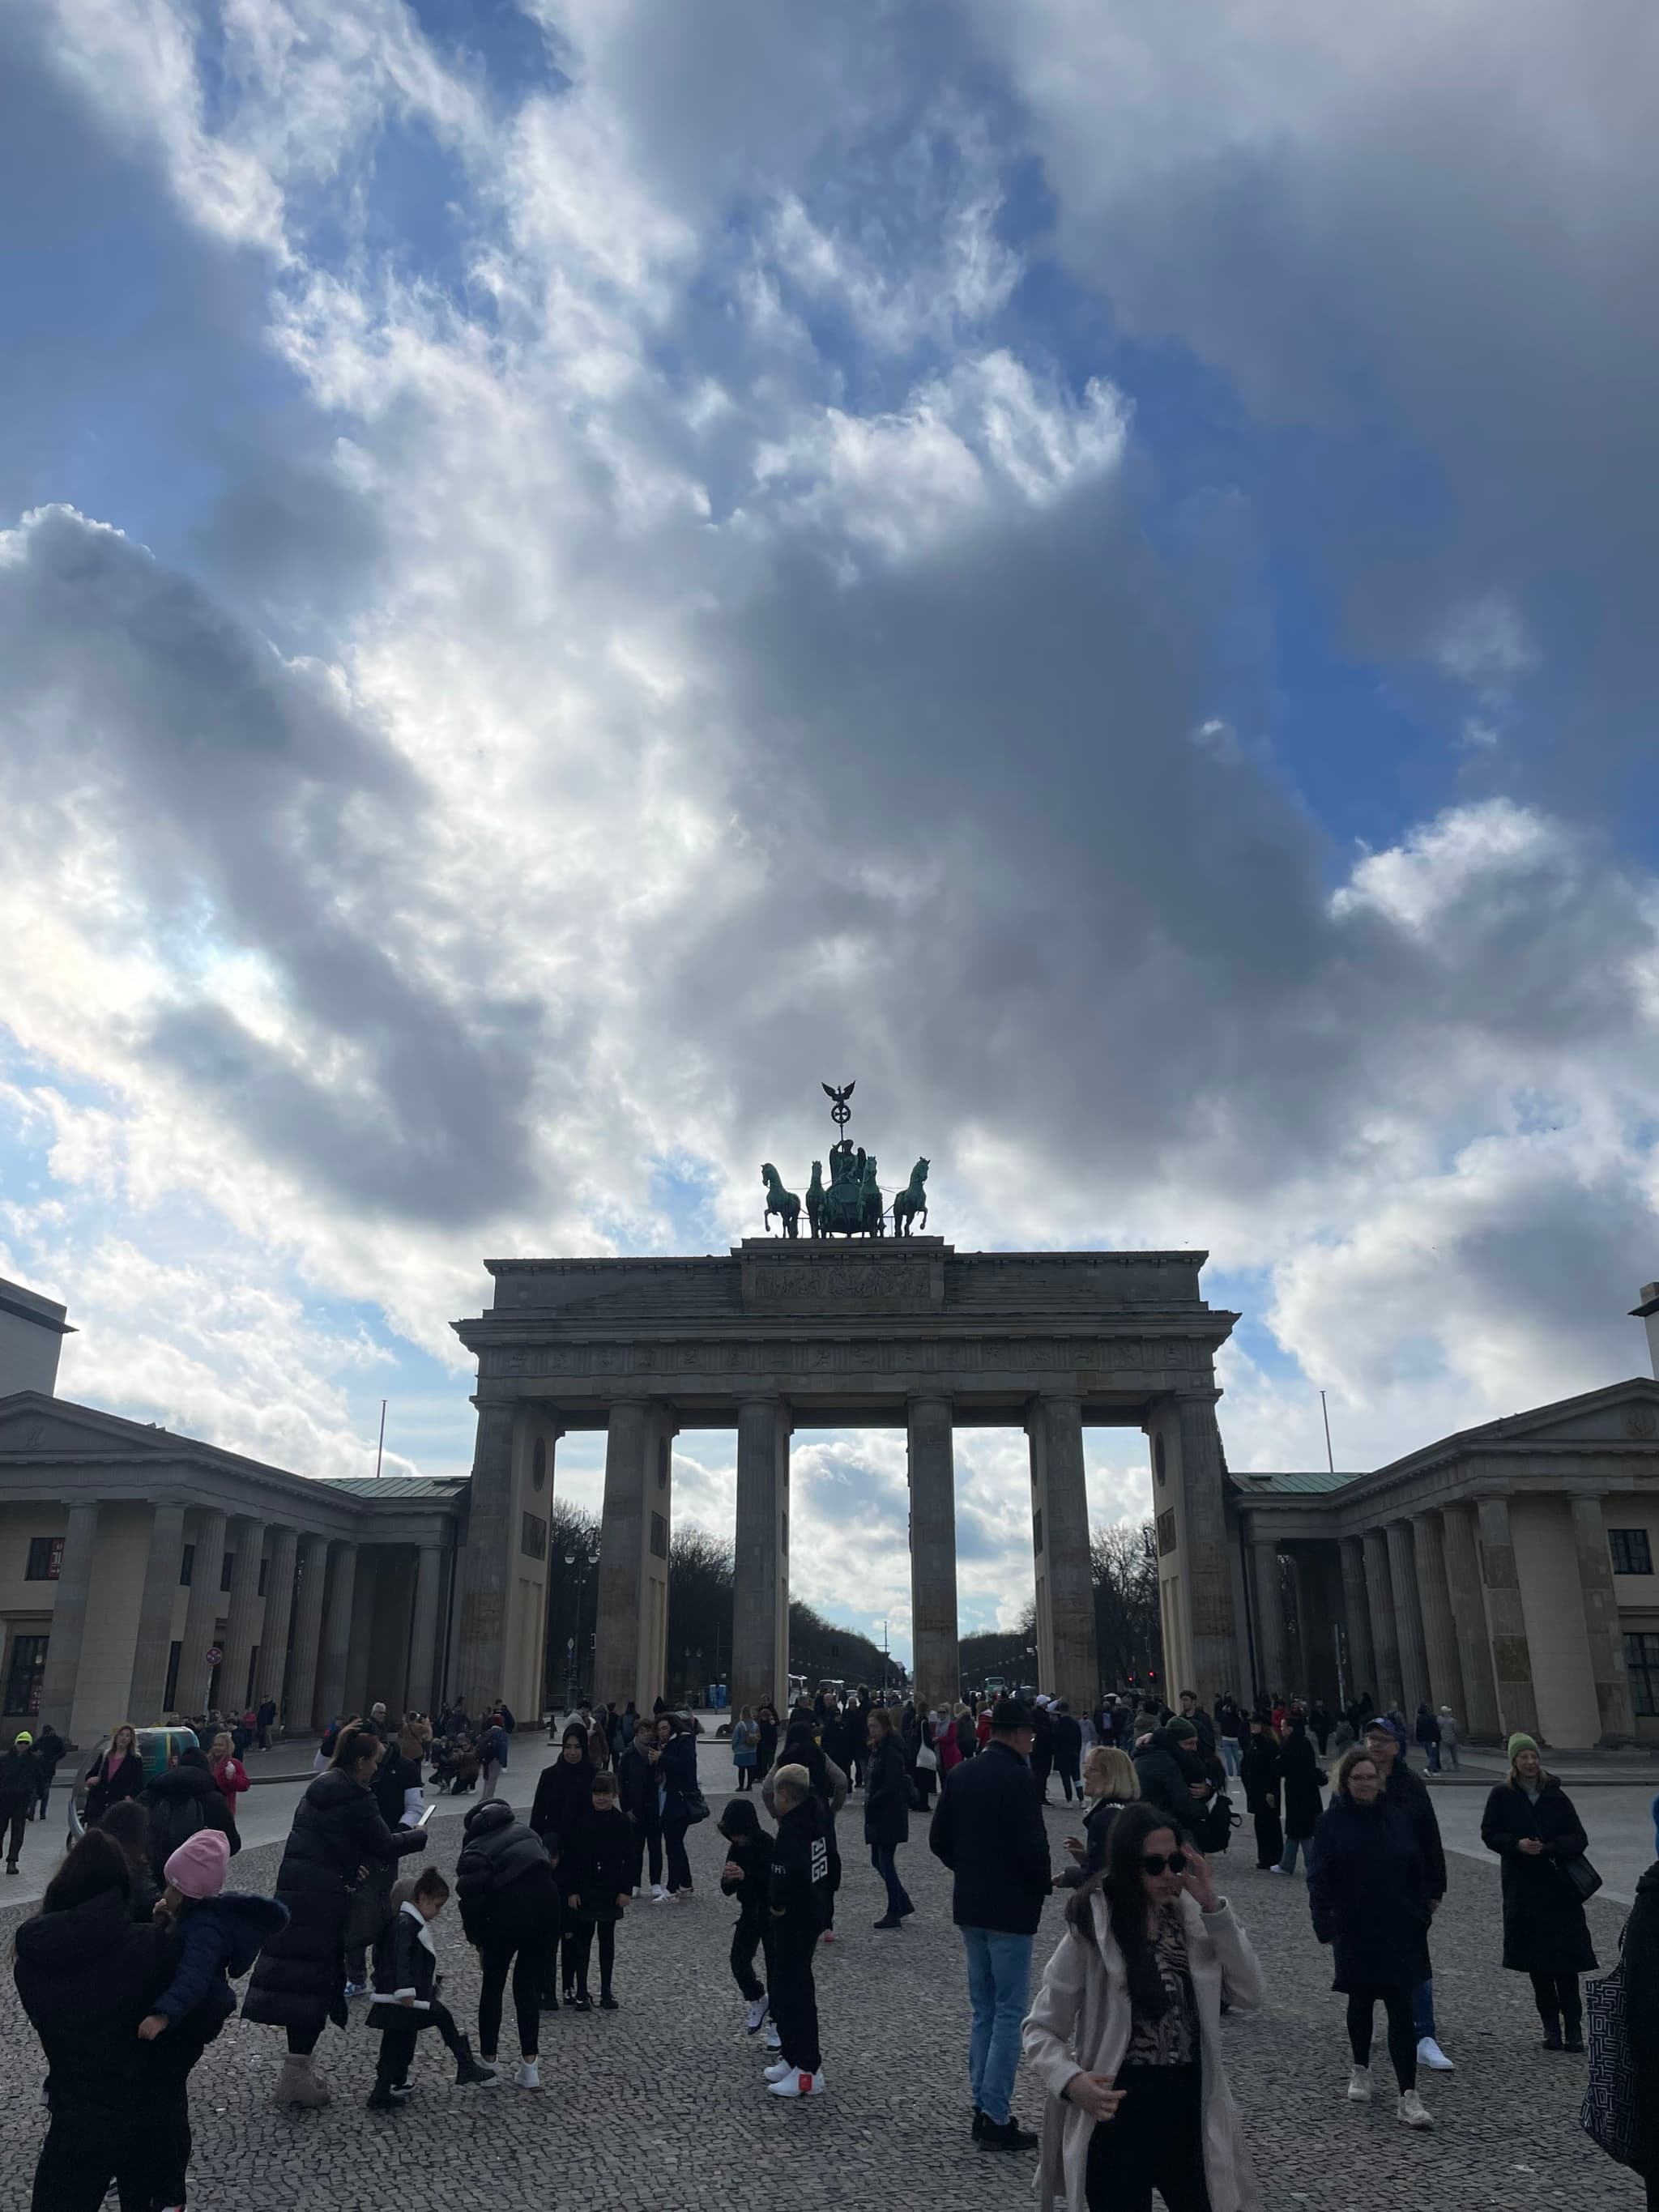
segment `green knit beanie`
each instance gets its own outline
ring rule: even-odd
[[[1181,1717],[1176,1717],[1166,1725],[1166,1732],[1170,1740],[1176,1741],[1196,1741],[1198,1732],[1194,1723]]]
[[[1534,1737],[1525,1733],[1518,1732],[1510,1735],[1508,1741],[1508,1755],[1511,1764],[1520,1753],[1529,1751],[1537,1753],[1540,1748]]]

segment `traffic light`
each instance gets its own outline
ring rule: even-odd
[[[1149,1685],[1155,1684],[1157,1679],[1156,1669],[1149,1667],[1147,1673],[1147,1678]]]

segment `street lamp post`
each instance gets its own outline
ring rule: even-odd
[[[567,1716],[575,1708],[579,1687],[578,1679],[579,1660],[578,1643],[581,1625],[581,1606],[590,1561],[585,1550],[580,1553],[574,1547],[564,1553],[564,1565],[577,1568],[573,1632],[567,1637],[567,1671],[565,1709]]]

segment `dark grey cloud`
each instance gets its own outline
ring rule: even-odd
[[[109,829],[146,909],[145,932],[178,970],[179,1002],[157,1018],[138,1046],[245,1129],[251,1141],[363,1206],[443,1224],[472,1218],[534,1190],[537,1178],[528,1116],[552,1041],[540,1008],[481,992],[458,1004],[422,963],[426,900],[404,856],[417,848],[428,799],[421,781],[318,665],[290,663],[118,533],[60,508],[41,512],[13,538],[14,557],[0,562],[0,656],[9,673],[3,718],[13,807],[35,813],[40,847]],[[219,1004],[192,995],[186,978],[205,957],[228,950],[252,950],[270,963],[307,1039],[303,1059],[256,1036]]]

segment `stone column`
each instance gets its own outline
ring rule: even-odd
[[[212,1670],[205,1655],[214,1642],[225,1595],[220,1588],[225,1547],[226,1515],[217,1509],[204,1509],[198,1516],[190,1589],[175,1693],[175,1709],[188,1717],[205,1711]]]
[[[1359,1537],[1344,1537],[1339,1541],[1348,1662],[1348,1698],[1354,1702],[1366,1691],[1376,1696],[1375,1666],[1368,1602],[1364,1547]]]
[[[291,1735],[312,1731],[315,1720],[329,1544],[326,1537],[308,1534],[301,1538],[299,1547],[296,1605],[293,1639],[293,1667],[282,1712],[285,1728]]]
[[[1393,1590],[1387,1541],[1382,1528],[1367,1529],[1364,1536],[1367,1601],[1376,1677],[1373,1690],[1379,1707],[1384,1710],[1400,1702],[1403,1695]]]
[[[294,1604],[298,1535],[292,1527],[279,1527],[272,1530],[255,1691],[256,1707],[269,1698],[283,1705],[289,1628]]]
[[[908,1402],[908,1428],[913,1656],[913,1677],[929,1705],[954,1705],[962,1694],[957,1623],[952,1409],[947,1399],[916,1397]]]
[[[469,1491],[465,1589],[456,1673],[459,1690],[470,1715],[482,1714],[489,1700],[503,1694],[507,1667],[507,1582],[516,1545],[516,1531],[512,1528],[513,1447],[517,1410],[514,1404],[480,1403],[475,1453]]]
[[[1177,1398],[1182,1489],[1184,1514],[1182,1564],[1194,1681],[1175,1687],[1194,1687],[1206,1707],[1237,1682],[1243,1654],[1233,1605],[1232,1569],[1225,1516],[1227,1481],[1224,1451],[1215,1412],[1218,1392],[1184,1392]]]
[[[1441,1520],[1447,1583],[1467,1710],[1457,1715],[1469,1737],[1483,1741],[1496,1740],[1499,1729],[1498,1711],[1476,1539],[1476,1514],[1474,1505],[1459,1504],[1444,1508]]]
[[[641,1711],[648,1712],[665,1687],[667,1620],[667,1559],[671,1539],[670,1480],[673,1426],[666,1408],[650,1401],[629,1399],[615,1401],[610,1412],[600,1541],[594,1674],[594,1698],[617,1710],[632,1698]]]
[[[1270,1538],[1252,1538],[1251,1544],[1257,1628],[1258,1664],[1263,1679],[1255,1686],[1270,1697],[1288,1696],[1292,1686],[1289,1680],[1290,1658],[1285,1614],[1280,1597],[1277,1542]]]
[[[1437,1709],[1443,1705],[1449,1707],[1461,1729],[1468,1724],[1457,1638],[1448,1581],[1442,1523],[1437,1514],[1425,1512],[1410,1516],[1423,1622],[1431,1701]]]
[[[1076,1714],[1092,1711],[1099,1689],[1080,1401],[1071,1396],[1041,1396],[1028,1419],[1033,1477],[1034,1547],[1036,1557],[1039,1686],[1068,1700]]]
[[[159,1504],[155,1510],[141,1600],[132,1674],[125,1711],[137,1726],[154,1725],[161,1721],[170,1656],[175,1603],[179,1581],[185,1508],[182,1504]]]
[[[259,1636],[262,1607],[258,1589],[265,1530],[264,1521],[239,1516],[233,1525],[234,1559],[224,1648],[225,1655],[221,1678],[222,1710],[230,1717],[244,1711],[255,1643]]]
[[[343,1716],[356,1596],[357,1546],[347,1540],[331,1546],[318,1676],[316,1706],[319,1726],[325,1728],[335,1716]]]
[[[443,1553],[441,1546],[426,1545],[418,1547],[411,1617],[410,1658],[405,1699],[405,1708],[429,1715],[433,1708],[440,1640],[440,1601]]]
[[[1413,1719],[1419,1705],[1427,1701],[1430,1687],[1423,1618],[1416,1577],[1416,1565],[1410,1527],[1404,1520],[1389,1522],[1386,1534],[1399,1649],[1402,1707],[1409,1722]]]
[[[68,1739],[70,1734],[70,1723],[98,1534],[100,1506],[95,1502],[70,1507],[59,1570],[55,1587],[40,1705],[40,1721],[52,1723]]]
[[[1505,1736],[1518,1731],[1537,1735],[1539,1724],[1529,1650],[1516,1564],[1507,1498],[1498,1497],[1480,1499],[1478,1506],[1479,1550],[1498,1705],[1499,1732]]]
[[[780,1399],[759,1394],[739,1401],[738,1411],[735,1549],[730,1683],[732,1709],[771,1701],[782,1716],[787,1707],[788,1660],[788,1578],[787,1549],[789,1466],[789,1419]]]
[[[1601,1500],[1598,1496],[1570,1498],[1585,1620],[1602,1740],[1628,1741],[1634,1738],[1634,1723]]]
[[[1285,1553],[1293,1599],[1293,1621],[1291,1639],[1291,1680],[1295,1689],[1306,1700],[1316,1695],[1313,1679],[1314,1650],[1310,1603],[1310,1578],[1301,1551],[1291,1548]]]

